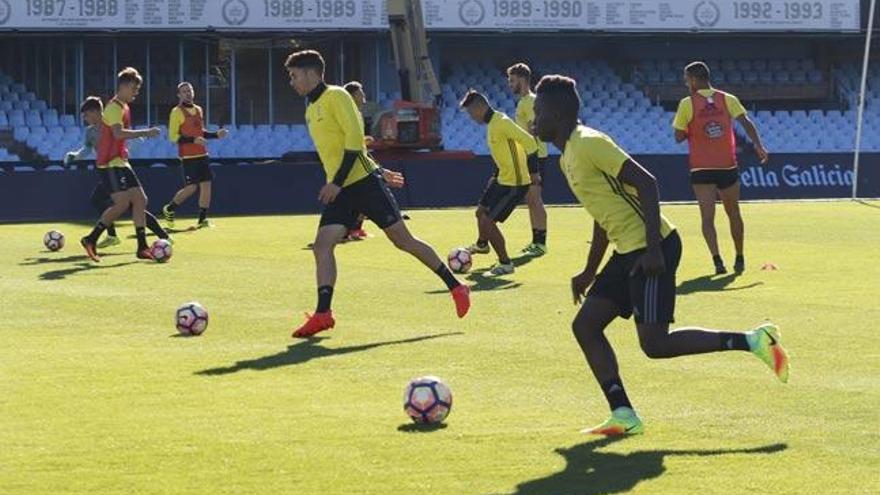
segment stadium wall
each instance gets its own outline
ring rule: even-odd
[[[216,179],[212,212],[219,215],[240,215],[306,213],[318,212],[317,192],[323,183],[325,175],[315,160],[261,164],[221,160],[213,165]],[[743,195],[745,200],[844,198],[851,197],[852,173],[852,154],[776,154],[768,166],[758,166],[752,158],[741,160]],[[29,221],[91,220],[97,215],[87,201],[98,178],[95,170],[36,171],[0,172],[0,222]],[[467,207],[475,204],[491,172],[491,161],[487,156],[470,161],[384,161],[384,166],[404,172],[408,185],[396,194],[403,208]],[[689,182],[685,156],[665,155],[648,155],[634,157],[658,178],[662,201],[687,201],[694,200]],[[181,177],[178,165],[158,166],[154,165],[137,168],[155,212],[181,185]],[[880,197],[880,152],[863,155],[858,192],[860,197]],[[571,204],[575,202],[553,157],[553,161],[545,175],[545,200],[551,204]],[[195,200],[181,208],[181,214],[195,213]]]

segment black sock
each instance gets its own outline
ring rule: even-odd
[[[145,210],[146,227],[158,237],[161,239],[167,239],[168,235],[167,233],[158,221],[156,217],[149,212]]]
[[[352,226],[351,230],[361,230],[363,227],[364,220],[363,219],[359,219],[359,220],[355,222],[356,223]]]
[[[619,407],[628,407],[632,409],[632,405],[629,400],[621,380],[618,377],[600,385],[612,412]]]
[[[536,229],[532,229],[533,236],[532,243],[537,244],[546,244],[546,240],[547,232],[546,230]]]
[[[483,248],[489,247],[488,246],[489,243],[488,240],[480,239],[478,239],[476,243],[478,247]]]
[[[332,298],[334,289],[333,286],[322,286],[318,288],[318,305],[317,303],[316,313],[324,313],[330,311],[331,307]]]
[[[99,220],[96,224],[92,231],[86,237],[88,241],[94,244],[107,227]]]
[[[499,258],[499,263],[505,265],[511,264],[511,262],[510,258],[507,258],[503,259]]]
[[[744,264],[744,255],[740,254],[737,254],[735,259],[735,263],[742,264]]]
[[[107,225],[106,231],[108,236],[116,237],[117,235],[116,228],[115,230],[115,226],[112,222],[108,227]]]
[[[145,227],[136,227],[136,234],[138,245],[138,251],[141,251],[148,248],[146,240]]]
[[[179,205],[175,204],[174,201],[170,201],[166,206],[166,209],[173,213]]]
[[[719,255],[713,255],[713,257],[712,258],[715,265],[723,265],[724,263],[722,257]]]
[[[201,223],[205,221],[208,212],[208,208],[200,208],[199,213],[198,223]]]
[[[742,333],[737,333],[721,332],[720,334],[721,350],[734,350],[749,351],[750,347],[746,338],[746,335]]]
[[[441,263],[441,265],[434,271],[443,281],[446,284],[447,288],[451,290],[461,285],[459,282],[445,264]]]

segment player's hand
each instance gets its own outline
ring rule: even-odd
[[[576,305],[582,303],[585,297],[588,288],[593,284],[596,275],[595,271],[590,271],[586,270],[571,278],[571,287],[574,303]]]
[[[333,202],[339,194],[341,192],[342,188],[333,183],[327,183],[320,190],[318,198],[321,203],[326,205]]]
[[[538,186],[542,185],[542,179],[541,174],[536,172],[537,173],[531,173],[530,175],[531,181],[531,185]]]
[[[203,137],[199,136],[194,138],[194,144],[205,146],[208,144],[208,140]]]
[[[755,145],[755,152],[761,164],[767,164],[769,160],[769,154],[767,150],[761,145]]]
[[[366,146],[368,147],[374,144],[375,140],[372,136],[365,136],[364,141]]]
[[[656,276],[661,274],[666,270],[665,263],[662,251],[659,246],[648,248],[638,259],[630,272],[630,276],[634,276],[637,272],[641,271],[646,277]]]
[[[161,133],[161,129],[157,127],[152,127],[154,128],[147,129],[145,135],[150,138],[154,137],[158,137]]]
[[[222,128],[217,131],[217,135],[219,139],[225,138],[228,134],[229,133],[228,129]]]
[[[405,179],[402,173],[395,171],[384,169],[382,171],[382,176],[385,181],[390,187],[395,188],[402,188],[405,184]]]

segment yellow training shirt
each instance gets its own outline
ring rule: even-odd
[[[673,123],[674,130],[687,131],[689,124],[693,117],[693,104],[690,96],[681,99]],[[732,118],[736,119],[745,114],[746,110],[737,97],[728,93],[725,97],[726,106]],[[698,89],[699,94],[705,97],[708,97],[715,93],[715,89]]]
[[[647,247],[645,226],[640,202],[635,188],[623,183],[617,178],[624,163],[632,158],[608,136],[587,126],[579,125],[570,136],[560,160],[560,166],[573,192],[579,201],[607,234],[609,241],[614,243],[616,251],[623,254]],[[674,230],[674,226],[661,214],[660,221],[661,236],[664,238]]]
[[[120,125],[124,129],[126,128],[124,120],[124,108],[119,104],[107,104],[102,114],[102,119],[104,124],[111,129],[112,129],[114,125]],[[106,167],[131,167],[127,160],[121,157],[115,157],[109,161]]]
[[[516,123],[525,130],[531,132],[531,125],[535,118],[534,109],[534,103],[537,96],[533,93],[529,92],[526,96],[524,96],[518,101],[516,109],[515,118]],[[536,138],[538,146],[538,158],[546,158],[548,155],[547,145]]]
[[[340,86],[328,85],[314,100],[309,102],[306,111],[306,120],[309,132],[327,176],[326,183],[331,183],[340,167],[345,151],[358,151],[359,156],[344,183],[344,187],[365,178],[379,167],[367,153],[364,138],[364,123],[353,100],[347,91]]]
[[[501,112],[493,111],[494,112],[487,126],[487,140],[491,155],[498,169],[497,183],[501,185],[508,186],[518,186],[529,185],[531,181],[527,164],[527,156],[537,152],[537,143],[534,137]]]

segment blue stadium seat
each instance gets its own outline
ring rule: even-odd
[[[73,116],[71,115],[65,114],[60,117],[60,125],[67,127],[71,127],[76,126],[76,122]]]

